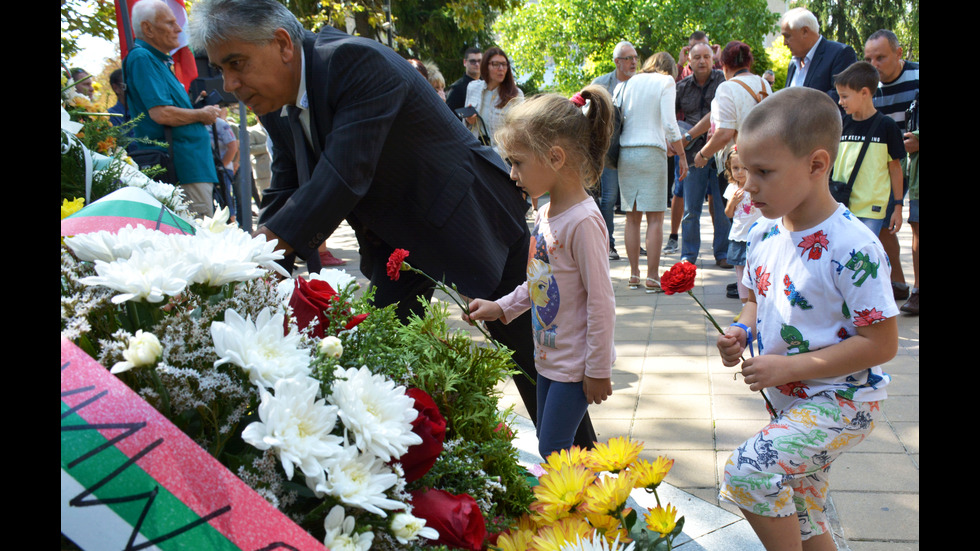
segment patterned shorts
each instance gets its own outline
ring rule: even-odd
[[[767,426],[733,452],[727,462],[719,497],[755,514],[771,517],[798,516],[802,540],[823,534],[829,530],[825,513],[825,504],[829,487],[829,471],[831,463],[844,452],[861,442],[873,429],[880,411],[879,402],[853,402],[833,393],[824,393],[795,401]]]

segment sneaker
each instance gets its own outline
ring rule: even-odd
[[[347,261],[334,257],[328,250],[323,252],[319,253],[320,260],[323,267],[344,265]]]
[[[892,286],[895,300],[907,300],[910,296],[910,289],[908,285],[895,282],[892,282]]]
[[[645,256],[647,255],[647,251],[642,247],[640,249],[640,254],[641,256]]]
[[[918,290],[910,293],[909,299],[905,304],[900,307],[900,311],[904,312],[911,315],[919,315],[919,294]]]
[[[614,247],[610,247],[608,256],[609,260],[619,260],[620,256]]]
[[[677,252],[679,247],[678,246],[678,242],[675,238],[670,238],[667,243],[663,250],[663,254],[672,254]]]
[[[731,284],[734,286],[730,286],[726,290],[726,298],[734,298],[736,299],[740,297],[738,292],[737,285]]]

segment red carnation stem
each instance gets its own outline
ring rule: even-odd
[[[720,334],[724,334],[723,330],[696,296],[694,295],[693,290],[688,290],[687,292],[697,303],[704,312],[707,318],[714,326]],[[762,395],[768,411],[773,419],[775,417],[775,410],[763,389],[758,392]],[[740,360],[744,362],[744,358],[740,356]]]

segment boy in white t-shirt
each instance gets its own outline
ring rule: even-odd
[[[836,104],[823,92],[795,86],[772,95],[749,114],[741,128],[738,143],[740,159],[748,171],[745,188],[763,217],[750,229],[744,282],[751,292],[739,318],[717,342],[725,366],[738,366],[751,391],[765,391],[774,409],[772,422],[734,451],[726,465],[720,498],[737,504],[767,549],[834,549],[834,543],[824,514],[829,466],[839,455],[864,439],[874,427],[890,378],[879,366],[893,358],[897,350],[898,332],[887,257],[875,235],[830,195],[828,182],[840,140],[841,124]],[[745,349],[757,354],[741,362]]]

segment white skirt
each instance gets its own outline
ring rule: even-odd
[[[668,179],[666,150],[653,146],[631,146],[621,148],[618,166],[618,175],[622,211],[661,212],[666,210],[667,202],[667,185]]]

